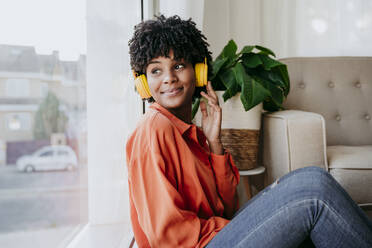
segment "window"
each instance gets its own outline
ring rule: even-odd
[[[67,156],[70,154],[66,151],[60,151],[60,149],[57,153],[58,156]]]
[[[16,0],[1,0],[0,8],[0,128],[0,247],[66,247],[77,232],[88,223],[88,189],[86,107],[86,95],[84,91],[86,87],[86,0]],[[58,153],[56,147],[62,147]]]
[[[44,82],[41,82],[40,85],[40,96],[43,98],[47,96],[48,91],[49,87],[48,89],[48,84]]]
[[[29,97],[30,95],[30,83],[28,79],[20,78],[8,78],[6,82],[6,96],[11,97]]]
[[[38,156],[43,157],[49,157],[53,156],[53,151],[47,151],[42,153]]]
[[[19,116],[17,115],[13,115],[9,118],[8,123],[8,129],[13,131],[18,130],[21,128],[21,124],[19,118]]]
[[[88,30],[87,75],[89,79],[87,91],[88,153],[89,163],[88,168],[89,184],[89,224],[70,244],[68,248],[128,247],[132,237],[129,213],[129,206],[126,163],[125,158],[125,148],[126,140],[142,114],[142,102],[135,92],[129,63],[128,48],[128,41],[133,33],[133,28],[141,19],[141,1],[124,0],[120,1],[111,0],[107,1],[90,1],[87,15],[91,18],[87,25]]]
[[[7,124],[8,130],[13,131],[25,131],[30,130],[31,126],[31,114],[29,113],[15,113],[13,114],[8,114],[8,118],[7,116],[8,121]]]

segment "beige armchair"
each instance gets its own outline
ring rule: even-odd
[[[372,68],[372,57],[309,57],[305,58],[289,58],[280,60],[287,65],[291,83],[291,91],[284,105],[287,110],[264,114],[263,121],[262,162],[267,170],[267,184],[271,183],[277,178],[297,168],[315,165],[327,169],[346,190],[357,203],[363,206],[365,210],[371,210],[372,202]]]

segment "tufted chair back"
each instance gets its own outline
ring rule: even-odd
[[[291,82],[291,91],[283,106],[287,109],[295,109],[313,112],[321,114],[325,118],[327,145],[372,145],[372,57],[299,57],[295,58],[287,58],[279,60],[288,66],[288,70]]]

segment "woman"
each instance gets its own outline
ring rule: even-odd
[[[126,146],[130,194],[131,218],[136,241],[139,247],[297,247],[309,238],[318,247],[372,247],[372,223],[335,180],[323,169],[316,167],[303,168],[288,174],[261,192],[238,211],[239,207],[236,189],[239,179],[239,174],[228,151],[224,149],[220,139],[221,121],[222,112],[210,81],[205,88],[196,88],[195,65],[204,61],[210,62],[211,58],[206,39],[191,20],[182,20],[177,16],[167,18],[161,16],[153,20],[143,22],[136,26],[134,36],[129,42],[132,68],[136,74],[146,77],[150,93],[148,99],[152,104],[129,139]],[[202,128],[197,128],[191,121],[191,109],[193,98],[202,95],[209,103],[201,102],[200,107],[202,114]]]

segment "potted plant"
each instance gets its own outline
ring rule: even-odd
[[[258,45],[250,46],[244,46],[238,54],[237,51],[237,44],[231,39],[216,59],[212,62],[213,70],[213,74],[210,78],[212,85],[220,99],[220,104],[223,110],[221,137],[224,146],[229,149],[239,169],[244,170],[254,168],[257,164],[259,132],[261,123],[261,115],[262,109],[269,111],[275,111],[283,109],[282,104],[289,92],[290,88],[290,83],[286,65],[273,58],[276,56],[270,49]],[[196,123],[200,118],[200,113],[196,114],[199,108],[200,98],[193,103],[193,116],[196,116]]]

